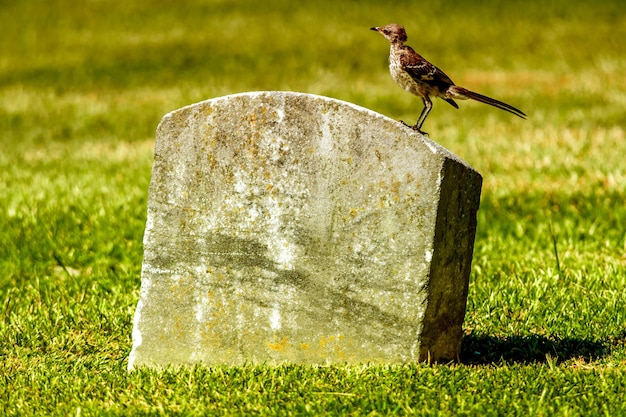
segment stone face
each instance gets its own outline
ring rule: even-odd
[[[358,106],[325,97],[288,92],[260,92],[228,96],[191,105],[165,115],[158,128],[149,198],[140,295],[135,316],[129,368],[189,364],[298,363],[443,361],[457,358],[460,346],[482,176],[444,148],[388,118]]]

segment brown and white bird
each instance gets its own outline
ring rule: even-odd
[[[417,53],[409,46],[404,44],[408,39],[405,29],[400,25],[392,23],[381,27],[374,27],[370,29],[381,33],[390,43],[389,68],[392,77],[400,87],[412,94],[421,97],[424,107],[415,125],[411,126],[401,121],[405,125],[423,134],[428,135],[421,128],[432,107],[431,96],[439,97],[458,109],[458,105],[453,99],[472,99],[504,110],[524,119],[527,115],[511,105],[477,93],[456,85],[445,73]]]

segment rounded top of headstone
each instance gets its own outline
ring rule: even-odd
[[[434,154],[450,159],[469,167],[467,163],[446,148],[397,121],[367,108],[342,100],[314,94],[286,91],[253,91],[233,94],[210,99],[183,107],[173,111],[164,116],[162,123],[182,118],[183,115],[199,111],[205,114],[222,119],[224,124],[239,130],[246,122],[251,122],[254,129],[261,119],[268,125],[280,124],[283,130],[291,127],[296,135],[308,132],[308,128],[322,128],[354,136],[359,141],[361,133],[375,132],[382,142],[396,142],[402,137],[401,143],[425,146]],[[248,113],[248,120],[241,120],[241,115]],[[242,121],[239,125],[227,119],[232,118],[236,121]],[[249,112],[258,110],[259,114]],[[294,123],[282,123],[290,120]]]

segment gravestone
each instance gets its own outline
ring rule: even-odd
[[[207,365],[257,363],[324,364],[342,362],[392,363],[454,360],[459,354],[482,177],[476,171],[438,144],[384,116],[352,104],[320,96],[286,92],[255,92],[215,98],[168,113],[158,127],[149,197],[140,295],[135,315],[129,369],[201,363]]]

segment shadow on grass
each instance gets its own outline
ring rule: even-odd
[[[535,335],[525,336],[514,336],[502,338],[486,335],[470,334],[463,337],[460,357],[461,363],[479,365],[505,362],[510,363],[546,363],[549,359],[561,361],[577,358],[584,358],[588,360],[596,360],[610,353],[610,345],[600,342],[568,338],[560,339]]]

